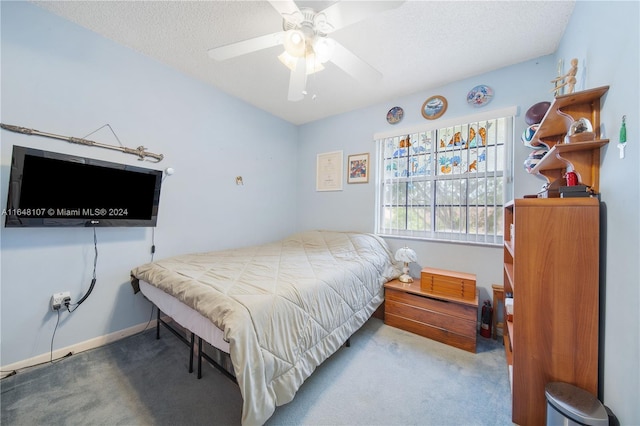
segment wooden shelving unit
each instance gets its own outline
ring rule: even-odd
[[[556,97],[545,115],[532,139],[548,146],[550,150],[529,173],[543,175],[550,183],[562,178],[568,167],[578,174],[580,182],[591,187],[597,192],[599,191],[599,180],[600,148],[608,143],[609,139],[600,139],[600,106],[601,98],[608,92],[609,86],[605,86]],[[568,143],[564,143],[565,137],[569,130],[572,122],[581,118],[587,118],[591,122],[595,136],[594,140]]]
[[[525,198],[506,203],[504,210],[504,292],[513,294],[514,305],[513,320],[506,322],[504,341],[507,361],[512,381],[512,422],[521,425],[544,425],[546,420],[546,402],[544,388],[547,383],[557,381],[573,384],[597,396],[598,371],[599,263],[599,201],[595,198]]]
[[[504,238],[504,256],[503,271],[504,275],[503,284],[505,299],[509,293],[513,295],[515,279],[514,281],[515,235],[512,235],[512,229],[515,230],[514,223],[514,208],[515,204],[513,200],[504,206],[504,228],[503,232]],[[505,326],[503,329],[503,337],[505,352],[511,383],[512,385],[513,351],[514,332],[513,327],[513,322],[508,320],[505,306],[503,314],[505,321]]]

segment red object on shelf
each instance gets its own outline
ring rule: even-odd
[[[571,171],[566,173],[566,180],[567,186],[575,186],[578,184],[578,180],[577,175],[575,172]]]

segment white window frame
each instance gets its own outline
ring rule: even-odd
[[[384,207],[384,186],[385,182],[384,161],[384,141],[390,138],[402,137],[408,135],[434,132],[441,129],[501,118],[507,118],[506,140],[504,142],[504,160],[503,171],[494,173],[494,179],[502,178],[503,199],[495,202],[496,208],[501,208],[507,200],[512,199],[513,189],[513,147],[515,138],[514,133],[514,120],[518,110],[516,106],[503,109],[488,111],[468,116],[445,120],[437,120],[408,128],[394,130],[375,134],[377,166],[376,195],[375,233],[381,236],[393,238],[401,238],[495,246],[502,246],[503,223],[497,223],[494,228],[496,232],[483,234],[460,232],[438,232],[434,229],[436,220],[431,220],[431,230],[384,229],[382,217]],[[432,181],[435,188],[436,182],[446,179],[446,177],[435,178],[435,174],[420,178],[420,181]],[[431,167],[437,167],[435,155],[431,157]],[[458,179],[461,175],[452,175],[452,178]],[[436,203],[435,198],[432,202],[432,208]],[[436,193],[434,188],[431,193]],[[469,208],[464,202],[465,208]]]

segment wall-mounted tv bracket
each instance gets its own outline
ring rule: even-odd
[[[152,162],[159,162],[165,157],[161,154],[157,154],[147,151],[144,146],[140,146],[134,149],[122,146],[111,145],[93,141],[88,139],[82,138],[64,136],[40,131],[33,129],[12,125],[0,123],[0,127],[3,129],[19,133],[30,135],[34,135],[52,138],[83,145],[92,146],[121,151],[122,152],[138,156],[138,160],[143,161],[147,156],[156,160]]]

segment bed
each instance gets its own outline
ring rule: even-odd
[[[385,241],[373,234],[325,231],[309,231],[295,234],[279,241],[262,245],[205,253],[182,255],[142,265],[131,270],[132,282],[151,302],[181,325],[214,346],[229,353],[235,376],[243,398],[242,424],[262,424],[275,412],[275,407],[290,402],[301,385],[321,363],[342,346],[353,333],[361,327],[383,301],[383,283],[400,276],[400,272]]]

